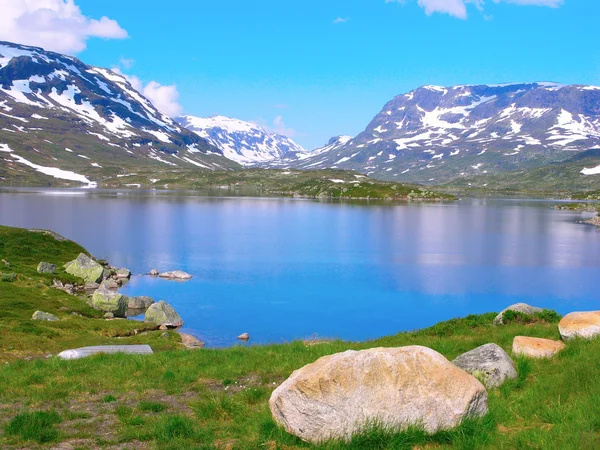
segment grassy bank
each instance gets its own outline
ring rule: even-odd
[[[55,240],[52,236],[8,228],[0,228],[0,258],[9,262],[11,267],[0,265],[0,271],[15,273],[15,281],[0,281],[0,448],[47,448],[60,445],[65,448],[254,449],[292,449],[315,448],[276,428],[267,405],[271,391],[296,369],[325,355],[350,349],[423,345],[434,349],[451,359],[484,343],[495,342],[510,353],[513,336],[524,335],[559,339],[555,318],[551,315],[526,324],[517,316],[506,326],[492,327],[493,313],[452,320],[423,330],[361,343],[302,341],[281,345],[192,350],[178,349],[178,335],[163,338],[156,332],[121,338],[115,337],[141,325],[123,320],[105,321],[81,299],[49,288],[50,277],[37,274],[34,267],[43,260],[59,264],[74,258],[82,249],[72,242]],[[539,361],[516,359],[520,377],[489,393],[490,414],[483,419],[467,422],[456,430],[428,436],[416,429],[398,434],[375,429],[355,438],[353,442],[322,444],[321,449],[509,449],[598,448],[600,444],[600,357],[600,341],[574,341],[555,359]],[[157,353],[151,356],[102,355],[78,361],[64,361],[44,356],[72,346],[111,343],[149,343]],[[28,319],[37,308],[61,316],[61,322],[34,322]]]

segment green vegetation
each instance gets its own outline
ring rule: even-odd
[[[283,196],[317,198],[409,200],[451,200],[455,197],[426,189],[420,186],[381,181],[350,171],[329,169],[325,170],[302,170],[246,169],[234,171],[163,170],[163,172],[138,170],[131,174],[126,174],[104,179],[100,183],[101,187],[113,188],[136,187],[147,189],[167,189],[194,190],[214,195]]]
[[[172,339],[160,339],[158,331],[117,340],[121,343],[138,342],[150,343],[156,352],[154,356],[102,355],[75,361],[42,358],[24,359],[76,346],[117,341],[109,335],[127,332],[140,323],[102,320],[79,298],[48,288],[51,277],[34,272],[39,260],[49,260],[59,267],[83,250],[72,242],[55,240],[51,235],[0,227],[0,258],[9,261],[18,279],[12,283],[0,283],[0,360],[9,364],[0,364],[0,424],[0,448],[44,448],[50,443],[77,448],[238,449],[299,449],[318,448],[324,450],[361,449],[579,449],[600,447],[600,357],[600,340],[568,342],[567,349],[551,360],[515,359],[520,377],[489,393],[489,416],[464,423],[459,428],[430,436],[415,428],[398,434],[376,426],[355,437],[351,443],[333,442],[314,447],[278,429],[272,419],[267,403],[272,390],[295,370],[325,355],[351,349],[421,345],[433,348],[450,359],[479,346],[493,341],[510,353],[513,337],[521,335],[559,339],[556,313],[547,311],[527,320],[517,314],[505,316],[506,326],[492,326],[495,312],[446,321],[425,329],[361,343],[309,340],[279,345],[192,350],[174,349]],[[28,320],[35,309],[44,309],[62,318],[60,322],[39,323]],[[14,242],[31,249],[21,255]],[[70,311],[77,311],[87,317],[72,316]]]

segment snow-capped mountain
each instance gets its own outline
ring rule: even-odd
[[[357,170],[384,178],[428,182],[439,182],[459,176],[497,172],[537,166],[568,158],[577,152],[600,146],[600,87],[576,85],[569,86],[552,83],[525,83],[520,84],[459,86],[451,87],[425,86],[390,100],[363,132],[343,145],[299,161],[295,166],[302,168],[318,168],[331,167]]]
[[[185,115],[175,119],[179,124],[203,138],[221,150],[226,157],[243,165],[254,165],[287,158],[293,158],[300,154],[305,154],[306,150],[289,138],[283,135],[269,132],[258,125],[236,119],[220,116],[214,116],[206,118]]]
[[[32,170],[44,173],[35,167],[76,170],[85,178],[94,178],[102,168],[117,170],[120,166],[149,164],[165,167],[200,167],[208,169],[231,167],[231,163],[222,156],[222,152],[202,138],[178,125],[170,118],[160,112],[141,94],[135,90],[124,76],[106,69],[86,65],[75,58],[37,48],[0,41],[0,144],[12,149],[3,153],[2,165],[11,166],[15,171]]]

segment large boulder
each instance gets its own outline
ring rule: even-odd
[[[59,321],[60,319],[54,315],[46,312],[39,311],[35,311],[32,317],[32,320],[49,321]]]
[[[510,379],[516,379],[518,375],[514,363],[508,354],[498,345],[492,343],[486,344],[461,355],[454,360],[453,364],[478,378],[488,388],[495,388],[500,386],[506,381]]]
[[[513,341],[513,346],[512,350],[514,355],[530,357],[531,358],[551,358],[565,348],[565,344],[563,342],[540,338],[520,336],[516,336]]]
[[[155,303],[153,298],[146,296],[138,296],[136,297],[129,297],[128,308],[136,310],[145,310]]]
[[[563,339],[567,340],[578,337],[588,339],[590,339],[600,335],[600,311],[594,311],[590,312],[574,312],[563,317],[559,324],[559,331]]]
[[[40,273],[54,274],[56,271],[56,265],[46,262],[40,262],[37,267],[37,272]]]
[[[418,426],[430,433],[455,427],[467,417],[480,416],[487,414],[487,393],[484,386],[475,378],[452,364],[440,354],[428,348],[419,346],[411,346],[400,348],[378,348],[360,351],[348,351],[324,357],[296,371],[274,391],[270,399],[270,408],[275,421],[291,433],[308,442],[318,443],[331,439],[341,439],[348,440],[355,434],[375,423],[389,430],[403,430],[411,426]]]
[[[67,273],[84,279],[86,283],[99,283],[102,279],[103,272],[104,270],[102,265],[93,260],[82,252],[76,259],[68,263],[64,266]]]
[[[115,317],[126,317],[128,306],[128,298],[116,291],[106,288],[103,283],[93,294],[91,300],[92,307],[97,310],[114,314]]]
[[[528,316],[533,316],[534,314],[543,312],[545,310],[542,308],[536,307],[523,303],[517,303],[506,308],[497,315],[493,321],[494,325],[503,325],[503,320],[504,314],[508,311],[512,311],[521,313]]]
[[[175,270],[177,271],[164,272],[159,274],[159,277],[167,279],[176,280],[188,280],[192,278],[192,275],[180,270]]]
[[[176,328],[182,326],[184,322],[172,306],[164,301],[160,301],[151,305],[146,312],[145,318],[145,322],[153,323],[160,326]]]

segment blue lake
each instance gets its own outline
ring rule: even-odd
[[[600,266],[600,234],[595,227],[578,223],[590,214],[552,210],[553,202],[526,200],[467,199],[451,204],[404,205],[400,204],[330,203],[309,200],[205,197],[183,193],[130,191],[34,190],[0,190],[0,225],[51,229],[81,244],[96,256],[140,274],[156,268],[162,271],[180,269],[195,275],[191,282],[179,283],[136,275],[122,293],[129,295],[147,295],[172,303],[185,321],[184,329],[215,347],[237,344],[236,336],[243,332],[251,333],[251,343],[279,342],[314,336],[364,340],[427,326],[448,318],[499,310],[512,303],[525,302],[565,312],[600,308],[598,277]]]

